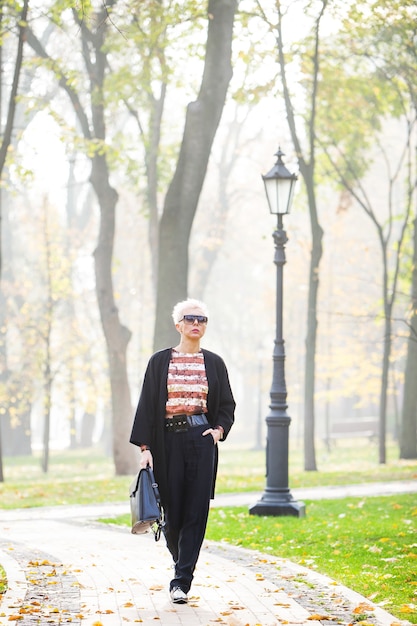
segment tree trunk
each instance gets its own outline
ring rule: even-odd
[[[99,202],[101,217],[97,248],[94,253],[95,265],[96,289],[101,320],[105,337],[108,354],[111,389],[113,425],[113,456],[117,475],[125,475],[132,474],[136,471],[137,461],[134,448],[128,444],[130,435],[132,415],[132,406],[127,371],[127,347],[132,334],[128,328],[121,324],[114,298],[112,271],[112,263],[115,228],[115,214],[118,197],[117,193],[111,186],[109,182],[109,174],[106,160],[104,156],[97,155],[93,158],[91,180]]]
[[[212,145],[221,117],[230,80],[232,76],[231,57],[234,18],[238,0],[209,0],[208,7],[209,20],[204,72],[198,99],[188,105],[183,138],[176,170],[167,193],[159,230],[158,275],[154,344],[155,350],[175,343],[177,335],[172,322],[171,315],[172,309],[176,302],[187,297],[188,285],[188,269],[189,263],[188,248],[191,229],[205,177]]]
[[[391,324],[391,307],[387,307],[386,310],[384,339],[383,348],[382,374],[381,379],[380,402],[379,417],[379,464],[386,464],[386,430],[387,402],[389,373],[390,366],[389,362],[391,350]]]
[[[51,403],[52,385],[51,372],[48,362],[45,373],[44,396],[44,408],[43,441],[42,463],[41,464],[44,474],[48,472],[49,464],[50,436]],[[50,355],[46,358],[50,359]]]
[[[309,471],[317,471],[315,447],[315,361],[317,338],[317,308],[319,285],[319,267],[322,254],[322,243],[323,231],[318,222],[313,178],[309,169],[304,167],[305,171],[303,175],[307,189],[312,235],[312,248],[310,262],[307,322],[305,369],[304,412],[304,470]]]
[[[404,389],[404,393],[400,437],[400,458],[405,459],[417,459],[417,346],[417,216],[414,220],[414,224],[413,247],[414,245],[412,278],[411,309],[410,330],[408,340],[408,347],[405,371]]]
[[[137,470],[137,458],[135,449],[129,443],[132,418],[133,414],[127,370],[127,347],[131,337],[131,331],[121,323],[115,302],[112,273],[112,264],[115,233],[115,219],[118,194],[110,183],[110,175],[105,153],[95,152],[92,160],[91,182],[97,196],[100,209],[100,223],[97,248],[94,253],[96,285],[99,310],[108,353],[112,403],[113,453],[116,475],[131,475]],[[91,109],[94,137],[104,144],[106,136],[104,98],[97,95],[102,94],[107,63],[107,57],[104,47],[107,28],[107,8],[103,7],[96,16],[98,27],[93,36],[84,23],[80,24],[83,41],[84,59],[91,83]],[[90,53],[91,40],[94,44],[94,54]],[[116,3],[111,1],[107,6]],[[84,132],[89,134],[87,127]]]
[[[328,4],[328,0],[322,0],[321,6],[315,22],[314,33],[314,52],[312,56],[313,69],[312,76],[312,87],[309,118],[304,132],[309,136],[309,157],[304,156],[305,152],[297,130],[296,117],[287,80],[287,64],[284,52],[283,35],[283,17],[280,1],[276,3],[278,14],[277,37],[278,53],[285,106],[291,136],[298,159],[300,170],[306,186],[312,234],[312,247],[310,263],[308,305],[305,366],[304,417],[304,458],[305,470],[316,471],[315,440],[315,366],[317,335],[317,310],[319,279],[319,266],[322,255],[322,245],[323,231],[319,223],[318,218],[315,189],[315,153],[317,140],[316,135],[316,120],[318,89],[320,70],[320,25]]]
[[[0,146],[0,181],[2,177],[8,149],[11,142],[16,108],[20,75],[23,62],[23,50],[25,39],[26,28],[29,0],[24,0],[20,17],[17,21],[19,31],[16,58],[13,79],[10,92],[5,128],[0,130],[0,134],[2,138]],[[1,194],[0,196],[0,282],[1,284],[2,264],[2,217]],[[0,57],[0,120],[2,112],[1,104],[3,101],[2,68],[2,54]],[[3,472],[3,459],[1,435],[0,437],[0,482],[4,481]],[[0,36],[2,36],[3,20],[3,3],[0,3]],[[1,340],[6,335],[2,332],[0,336]],[[0,53],[2,53],[2,45],[0,42]]]

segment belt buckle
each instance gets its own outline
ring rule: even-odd
[[[174,424],[174,432],[187,432],[189,428],[189,426],[186,415],[184,416],[181,421],[178,422]]]

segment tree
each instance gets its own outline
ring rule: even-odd
[[[277,23],[274,27],[276,34],[278,57],[284,101],[290,132],[300,169],[306,188],[310,219],[312,242],[310,262],[307,323],[304,392],[304,467],[308,472],[317,470],[315,447],[315,370],[318,321],[317,320],[317,308],[319,289],[319,268],[323,250],[322,246],[323,230],[319,222],[316,192],[317,181],[316,166],[316,121],[319,102],[319,93],[321,50],[321,26],[328,4],[328,0],[322,0],[318,5],[317,13],[313,19],[311,39],[307,38],[307,46],[309,51],[308,60],[300,62],[303,66],[306,105],[304,114],[300,116],[294,104],[288,77],[289,69],[289,61],[286,53],[283,35],[285,24],[283,2],[277,1]],[[302,59],[304,49],[302,45],[300,55]],[[300,124],[296,121],[299,117],[303,118]],[[306,142],[301,138],[306,135]]]
[[[229,84],[232,75],[231,52],[234,18],[237,6],[237,0],[208,0],[208,28],[204,70],[198,98],[188,105],[183,136],[175,173],[167,191],[159,229],[158,258],[158,273],[154,343],[155,349],[171,344],[176,338],[171,319],[172,308],[177,301],[187,297],[189,256],[188,247],[191,230],[206,172],[212,145],[222,113]]]
[[[417,215],[414,219],[413,232],[413,247],[414,253],[413,257],[412,270],[411,299],[410,316],[408,322],[409,330],[407,356],[405,369],[404,392],[402,415],[402,421],[400,433],[400,458],[407,459],[413,459],[417,458],[417,387],[416,383],[417,377]]]
[[[339,55],[325,55],[328,61],[324,71],[325,98],[332,101],[331,113],[321,120],[320,133],[321,143],[341,185],[347,190],[370,219],[375,227],[382,258],[382,294],[384,333],[381,374],[379,420],[379,462],[386,463],[387,409],[390,361],[393,336],[393,314],[398,291],[398,284],[406,235],[413,212],[413,197],[416,187],[416,179],[413,173],[413,136],[417,121],[416,110],[412,104],[415,97],[409,59],[405,64],[402,39],[408,40],[415,6],[409,5],[401,8],[397,3],[383,2],[356,4],[351,9],[336,47],[343,52]],[[377,151],[380,158],[379,176],[381,185],[386,185],[385,202],[377,201],[368,191],[365,177],[371,167]],[[392,149],[385,149],[381,135],[381,126],[389,117],[399,119],[403,132],[397,136],[398,154],[396,161]],[[363,110],[362,118],[357,120],[357,110]],[[372,141],[378,149],[371,150]],[[393,50],[396,46],[399,42],[397,53]],[[385,175],[380,176],[381,167]]]
[[[11,142],[19,87],[19,82],[23,60],[23,51],[26,31],[29,0],[24,0],[19,14],[17,7],[14,2],[0,2],[0,72],[3,77],[3,51],[7,32],[16,29],[17,33],[16,58],[14,69],[12,84],[8,95],[8,103],[5,126],[2,130],[2,140],[0,146],[0,181],[2,181],[8,148]],[[1,187],[0,189],[0,310],[4,310],[4,299],[1,290],[2,260],[2,224]],[[0,339],[1,360],[0,377],[3,377],[6,372],[5,364],[6,362],[4,351],[5,351],[4,330],[1,330]],[[3,482],[3,465],[2,454],[1,423],[0,425],[0,482]],[[1,106],[3,99],[4,87],[2,79],[0,81],[0,119],[2,113]],[[8,23],[11,15],[11,24]],[[4,323],[0,325],[4,329]]]
[[[112,264],[118,194],[110,182],[110,172],[106,142],[106,112],[104,92],[105,76],[109,66],[105,46],[106,37],[109,26],[108,20],[109,12],[117,2],[113,1],[100,8],[91,16],[72,9],[72,16],[81,38],[80,42],[86,75],[84,79],[89,86],[89,112],[84,102],[83,89],[77,90],[76,83],[65,71],[60,61],[47,52],[32,30],[28,31],[28,41],[35,53],[51,67],[60,86],[67,94],[74,109],[87,149],[91,162],[90,180],[96,194],[100,210],[100,223],[97,246],[94,254],[97,298],[103,330],[108,352],[113,420],[113,452],[116,474],[121,475],[134,473],[136,466],[136,456],[132,446],[128,445],[131,422],[132,409],[127,371],[127,347],[131,337],[131,331],[121,323],[115,300],[113,285]],[[66,22],[63,17],[60,26],[65,31]]]

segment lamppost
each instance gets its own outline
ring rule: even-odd
[[[273,355],[273,377],[270,395],[270,413],[266,416],[267,432],[266,465],[266,487],[259,501],[248,509],[253,515],[290,516],[303,517],[305,513],[305,503],[296,501],[291,494],[288,485],[288,459],[290,418],[287,413],[287,394],[285,378],[285,355],[283,333],[283,267],[285,263],[285,245],[288,240],[283,227],[283,215],[289,213],[297,176],[289,172],[282,160],[283,153],[279,147],[277,154],[277,163],[263,178],[270,212],[277,216],[277,228],[274,233],[275,253],[274,261],[277,267],[276,282],[276,330]]]

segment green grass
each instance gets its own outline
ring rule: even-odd
[[[292,444],[289,458],[289,481],[292,488],[355,484],[370,482],[381,482],[399,480],[413,480],[417,478],[417,460],[409,461],[399,460],[397,447],[391,442],[387,447],[387,463],[383,465],[378,463],[378,450],[376,444],[369,444],[366,438],[355,441],[342,441],[329,452],[321,445],[317,445],[317,463],[319,472],[306,472],[303,468],[303,462],[302,451],[299,446]],[[225,445],[225,449],[221,449],[217,487],[217,493],[226,493],[256,491],[262,490],[265,485],[265,452],[261,451],[234,449],[228,449]]]
[[[98,450],[75,451],[51,453],[49,474],[42,473],[39,456],[19,458],[6,458],[4,462],[5,482],[0,483],[0,508],[23,508],[39,506],[109,502],[119,502],[126,499],[131,477],[115,477],[112,461]],[[376,445],[369,445],[366,439],[353,442],[346,441],[334,448],[330,454],[322,445],[317,447],[318,472],[307,472],[303,470],[301,449],[292,443],[289,466],[290,487],[294,488],[398,480],[411,480],[417,478],[417,461],[398,461],[396,447],[391,443],[387,449],[388,462],[384,465],[378,464]],[[221,450],[218,478],[216,490],[218,494],[223,493],[262,491],[265,485],[265,453],[261,451],[234,449],[225,445]]]
[[[222,541],[286,558],[325,574],[377,603],[382,603],[384,608],[398,617],[417,623],[417,503],[415,494],[384,497],[352,498],[330,501],[311,501],[307,503],[307,517],[300,519],[249,516],[247,509],[239,508],[212,509],[207,532],[207,539]]]

